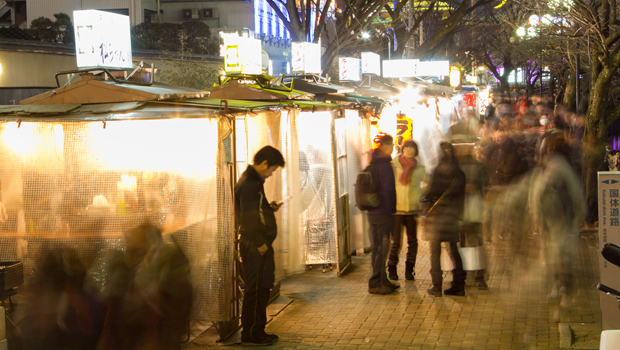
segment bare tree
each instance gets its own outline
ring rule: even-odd
[[[323,36],[323,41],[327,43],[327,48],[322,57],[323,71],[328,71],[337,55],[358,44],[361,33],[367,30],[388,0],[347,0],[339,1],[338,6],[333,6],[333,0],[307,0],[303,1],[291,0],[267,0],[290,33],[293,41],[301,41],[318,42],[319,37]]]

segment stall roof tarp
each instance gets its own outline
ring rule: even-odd
[[[141,85],[117,83],[113,81],[94,80],[92,74],[82,74],[82,80],[21,101],[21,105],[52,105],[110,103],[141,101],[155,101],[186,98],[199,98],[204,97],[205,92],[198,90],[158,83],[151,85]]]
[[[164,104],[156,102],[147,103],[143,102],[118,103],[87,105],[40,105],[6,106],[11,108],[0,107],[0,121],[37,121],[41,120],[59,122],[65,121],[69,122],[80,121],[104,121],[146,119],[187,118],[201,118],[218,116],[220,111],[216,105],[198,104],[190,104],[178,101],[173,104]]]
[[[296,79],[295,80],[293,76],[292,84],[294,89],[309,93],[316,95],[322,94],[343,93],[347,93],[354,92],[354,88],[341,85],[327,84],[312,82],[301,79]]]
[[[0,106],[0,114],[16,114],[20,115],[41,114],[53,115],[58,114],[64,114],[76,109],[80,107],[80,104],[67,104],[65,105],[16,105]]]
[[[247,100],[280,100],[303,99],[308,100],[312,98],[312,95],[305,94],[301,92],[293,90],[294,91],[281,90],[262,88],[259,85],[240,83],[246,81],[243,79],[238,80],[233,80],[225,84],[213,88],[209,90],[209,97],[218,99]]]
[[[297,107],[303,109],[313,109],[317,110],[334,109],[340,107],[336,104],[305,100],[270,101],[269,102],[259,101],[233,100],[225,100],[210,98],[204,99],[191,99],[180,101],[172,101],[168,103],[177,103],[193,105],[202,105],[220,109],[224,109],[224,101],[228,103],[227,109],[232,110],[249,111],[260,110],[264,110],[276,108],[280,108]]]
[[[354,103],[361,105],[369,105],[379,110],[383,105],[385,101],[375,98],[369,97],[352,94],[333,94],[328,96],[331,101],[338,101]]]

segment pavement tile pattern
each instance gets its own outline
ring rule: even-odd
[[[580,260],[575,262],[576,281],[570,308],[561,308],[559,299],[548,298],[551,287],[540,256],[540,242],[536,233],[523,237],[515,237],[508,234],[503,237],[494,237],[492,242],[486,245],[489,290],[479,290],[473,285],[473,273],[468,274],[465,297],[435,297],[427,295],[426,291],[430,286],[430,259],[427,242],[420,242],[415,281],[404,281],[404,248],[398,270],[401,288],[389,295],[368,294],[367,280],[370,274],[370,254],[353,257],[353,265],[345,276],[337,277],[335,271],[322,273],[320,269],[310,270],[303,274],[292,276],[282,281],[282,294],[295,300],[270,321],[265,331],[279,335],[280,339],[270,349],[317,349],[321,348],[344,349],[560,349],[558,323],[574,323],[591,325],[600,332],[601,315],[599,293],[596,289],[599,275],[598,260],[598,234],[594,232],[582,232],[580,242]],[[450,287],[451,275],[448,271],[444,279],[444,289]]]

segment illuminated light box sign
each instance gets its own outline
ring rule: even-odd
[[[362,68],[362,73],[369,74],[375,74],[379,76],[381,75],[381,63],[380,56],[377,54],[369,52],[361,52]]]
[[[388,78],[397,78],[412,77],[416,76],[416,71],[417,63],[420,61],[416,59],[403,59],[399,60],[383,60],[383,77]]]
[[[306,42],[297,42],[292,44],[292,71],[297,73],[297,72],[309,74],[321,74],[321,49],[319,44],[317,44]]]
[[[129,17],[104,11],[90,10],[74,11],[73,14],[77,67],[99,67],[122,68],[132,68],[132,58]]]
[[[225,54],[225,72],[230,73],[257,74],[262,74],[262,55],[261,40],[244,37],[227,36],[224,38]]]
[[[449,61],[422,61],[417,63],[416,76],[446,76],[450,74],[450,68]]]
[[[347,57],[341,57],[339,60],[339,80],[344,81],[361,81],[361,60],[359,59]]]

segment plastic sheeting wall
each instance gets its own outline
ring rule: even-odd
[[[333,117],[330,111],[314,112],[302,112],[301,112],[297,121],[297,134],[299,142],[299,173],[301,177],[301,214],[299,220],[303,248],[302,257],[303,264],[324,264],[337,262],[337,239],[335,203],[336,195],[334,168],[334,150],[332,136],[332,127]]]
[[[0,225],[0,254],[3,260],[23,260],[26,284],[39,274],[41,261],[49,252],[60,253],[65,249],[73,249],[88,269],[92,290],[101,291],[108,279],[107,268],[113,250],[124,250],[123,231],[147,221],[162,227],[166,241],[173,234],[189,259],[194,292],[192,317],[213,321],[230,320],[230,313],[233,252],[232,229],[232,197],[221,139],[229,133],[230,125],[225,119],[175,119],[107,121],[105,128],[102,122],[20,122],[0,122],[0,176],[2,203],[6,208],[8,219]]]
[[[292,200],[285,203],[276,214],[278,226],[278,237],[274,243],[274,248],[276,255],[276,279],[281,279],[287,275],[303,272],[306,264],[335,263],[336,257],[334,173],[332,147],[332,113],[328,111],[320,112],[308,112],[297,109],[286,109],[281,111],[262,112],[247,116],[244,120],[237,119],[237,162],[240,173],[252,162],[253,155],[264,146],[270,145],[280,150],[285,157],[286,165],[283,169],[278,169],[265,183],[266,196],[269,201],[276,201],[292,195]]]
[[[355,205],[355,185],[357,174],[369,164],[372,141],[370,135],[370,120],[360,116],[358,110],[346,110],[345,113],[347,133],[348,175],[349,180],[348,183],[350,218],[351,250],[361,254],[365,248],[370,248],[370,241],[367,222],[365,213],[359,210]]]

